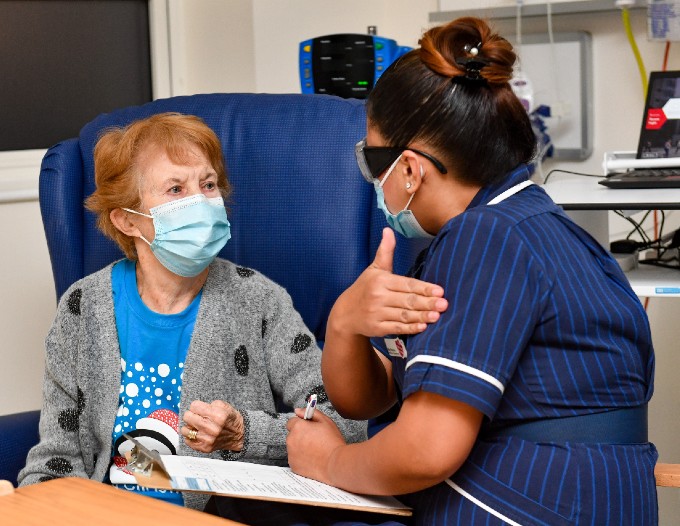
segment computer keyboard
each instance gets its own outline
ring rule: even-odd
[[[612,188],[680,188],[680,167],[674,168],[639,169],[621,173],[611,174],[604,179],[599,181],[599,184]]]

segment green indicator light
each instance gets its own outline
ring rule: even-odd
[[[367,86],[369,84],[368,81],[359,81],[358,80],[357,85],[362,86]]]

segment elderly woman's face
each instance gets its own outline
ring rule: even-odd
[[[167,202],[201,193],[210,198],[221,196],[217,181],[217,174],[207,158],[197,147],[190,145],[187,149],[186,164],[176,164],[168,156],[163,148],[152,146],[140,154],[139,163],[141,175],[140,187],[143,212],[148,213],[149,209]]]

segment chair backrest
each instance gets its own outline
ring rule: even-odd
[[[48,150],[43,162],[40,177],[40,203],[58,297],[76,280],[123,256],[120,250],[96,228],[94,215],[84,208],[83,201],[94,190],[93,167],[93,148],[102,130],[112,126],[119,126],[152,114],[170,111],[199,116],[216,132],[223,146],[229,178],[234,190],[228,213],[233,235],[220,255],[236,263],[257,269],[287,289],[306,323],[320,342],[324,339],[326,318],[336,298],[363,270],[373,259],[385,222],[383,215],[376,207],[373,188],[361,178],[354,156],[354,144],[365,135],[365,111],[362,101],[319,95],[208,94],[168,98],[102,115],[85,126],[78,137],[61,142]],[[395,262],[395,272],[405,272],[423,245],[399,238]]]

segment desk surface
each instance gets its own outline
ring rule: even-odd
[[[4,524],[67,526],[150,526],[174,524],[184,524],[194,526],[234,526],[242,524],[194,510],[166,503],[156,499],[135,494],[101,483],[86,479],[70,477],[57,479],[29,486],[19,488],[9,495],[0,496],[0,513]]]
[[[680,189],[611,189],[597,183],[599,179],[594,177],[561,178],[555,174],[543,187],[553,200],[567,210],[605,210],[638,209],[650,210],[659,209],[667,210],[680,209]]]

